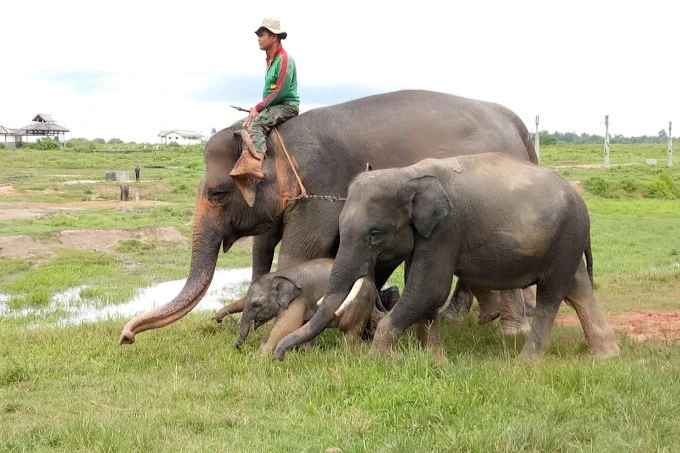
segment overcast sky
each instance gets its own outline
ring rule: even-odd
[[[160,129],[192,129],[208,135],[212,128],[220,129],[243,116],[229,107],[229,103],[251,107],[260,99],[266,62],[254,32],[264,17],[278,17],[289,35],[283,45],[296,61],[302,110],[399,89],[428,89],[500,103],[516,112],[533,132],[535,115],[540,115],[540,130],[604,134],[604,114],[609,114],[611,135],[655,135],[674,119],[680,131],[680,39],[677,28],[680,19],[680,3],[663,0],[621,2],[601,0],[543,1],[476,0],[472,2],[343,0],[335,2],[269,1],[168,1],[120,0],[113,2],[70,0],[2,0],[0,34],[0,125],[17,128],[29,124],[35,113],[47,113],[72,131],[66,138],[82,137],[157,142]]]

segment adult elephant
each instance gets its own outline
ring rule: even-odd
[[[309,193],[339,199],[345,197],[350,183],[355,176],[366,169],[367,164],[377,169],[412,165],[426,157],[440,158],[470,153],[480,153],[493,148],[532,162],[538,162],[527,128],[517,115],[501,105],[442,93],[416,90],[405,90],[367,97],[332,106],[314,109],[285,122],[278,129],[302,182]],[[239,125],[235,124],[215,134],[204,147],[206,170],[197,191],[190,272],[184,288],[171,302],[131,319],[122,330],[120,343],[134,343],[136,333],[170,324],[191,311],[205,293],[213,277],[220,245],[226,253],[237,239],[254,235],[252,262],[254,280],[271,269],[275,248],[281,242],[277,267],[281,268],[317,258],[334,256],[338,246],[338,220],[344,203],[324,198],[293,199],[301,193],[296,177],[285,154],[271,134],[268,139],[268,153],[264,163],[265,179],[248,186],[238,185],[229,174],[240,155],[243,145]],[[373,279],[380,289],[392,270],[377,268]]]
[[[372,273],[376,265],[394,268],[405,261],[406,283],[401,298],[378,325],[374,335],[372,352],[381,353],[391,350],[406,329],[417,322],[419,339],[424,346],[432,347],[437,356],[443,355],[439,337],[439,310],[450,290],[454,274],[484,303],[493,296],[487,290],[500,290],[507,295],[534,284],[537,288],[534,320],[521,353],[522,358],[542,357],[548,347],[550,331],[563,299],[576,310],[593,358],[606,359],[620,354],[615,336],[594,296],[590,277],[583,255],[590,245],[590,220],[585,202],[570,184],[552,171],[500,153],[491,152],[443,159],[425,159],[413,166],[363,173],[351,185],[340,219],[340,244],[332,269],[323,303],[308,323],[282,339],[275,350],[274,358],[281,360],[288,349],[313,339],[333,320],[354,282]]]

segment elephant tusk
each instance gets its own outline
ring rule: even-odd
[[[317,302],[316,304],[317,306],[321,306],[322,302],[323,304],[324,297],[322,296]]]
[[[353,286],[350,292],[337,310],[335,311],[335,315],[339,317],[343,314],[352,302],[354,302],[363,284],[365,277],[362,277],[356,281]]]

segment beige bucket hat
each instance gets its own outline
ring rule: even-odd
[[[264,18],[260,26],[255,32],[256,33],[263,28],[266,29],[272,33],[278,35],[280,35],[281,39],[286,39],[287,35],[287,32],[281,30],[280,23],[279,19],[268,18]]]

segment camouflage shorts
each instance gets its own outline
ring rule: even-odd
[[[283,105],[276,105],[263,109],[248,127],[248,131],[253,141],[255,148],[258,153],[266,153],[266,137],[270,130],[279,124],[299,114],[299,105]]]

